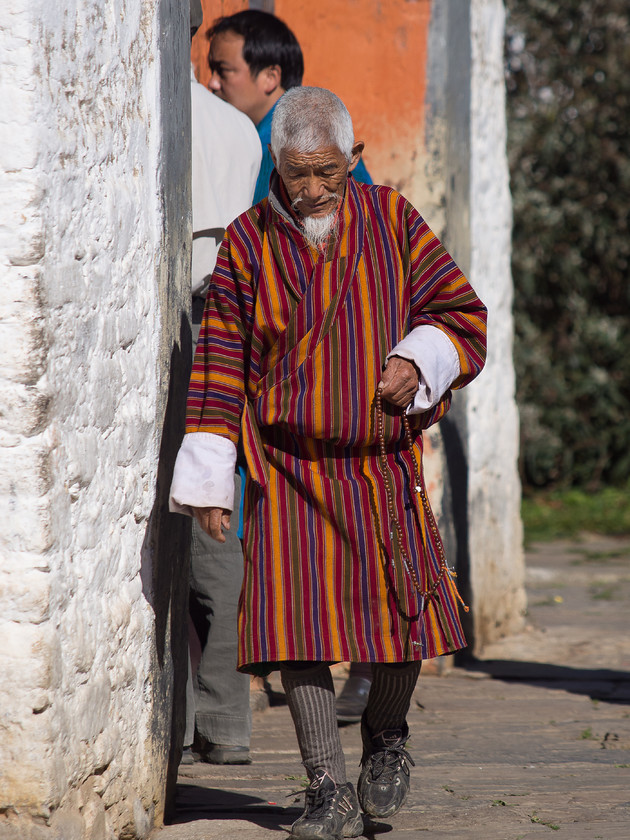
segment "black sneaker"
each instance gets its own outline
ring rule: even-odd
[[[189,745],[189,747],[184,747],[180,761],[180,765],[193,765],[195,762],[195,757],[192,749]]]
[[[305,810],[302,816],[293,824],[290,837],[296,840],[339,840],[346,837],[357,837],[363,832],[363,822],[355,790],[351,784],[336,785],[329,775],[325,773],[312,781],[306,792]]]
[[[358,797],[363,810],[368,814],[375,817],[389,817],[396,813],[404,803],[410,786],[410,772],[407,762],[415,766],[414,762],[404,747],[410,733],[406,722],[402,729],[386,730],[371,736],[363,719],[361,729],[364,747],[361,771],[357,787]]]

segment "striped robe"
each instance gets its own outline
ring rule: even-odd
[[[349,177],[337,230],[323,255],[309,245],[297,227],[266,199],[241,216],[227,229],[209,291],[190,384],[186,432],[212,432],[243,444],[248,466],[244,519],[245,574],[239,609],[239,669],[259,673],[283,660],[400,662],[448,653],[465,646],[452,581],[444,577],[433,597],[422,602],[405,571],[396,541],[391,538],[384,480],[379,467],[374,399],[388,352],[413,328],[427,323],[444,331],[458,352],[461,374],[452,387],[464,386],[481,371],[485,356],[485,309],[454,262],[414,208],[400,194],[387,187],[361,185]],[[413,486],[413,464],[404,440],[400,411],[385,403],[386,457],[399,518],[405,532],[406,548],[425,590],[439,573],[438,545]],[[449,407],[450,391],[432,410],[410,419],[416,456],[421,465],[423,428],[440,419]]]

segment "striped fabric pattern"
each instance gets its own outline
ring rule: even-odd
[[[208,431],[228,437],[236,444],[241,434],[248,465],[244,521],[245,575],[239,613],[239,668],[256,671],[256,664],[292,660],[397,662],[428,658],[465,646],[452,586],[446,578],[422,609],[390,533],[384,481],[379,468],[373,400],[387,354],[413,328],[424,323],[443,329],[458,350],[462,371],[455,387],[466,385],[481,371],[485,357],[485,308],[446,251],[414,208],[392,188],[360,185],[349,178],[339,228],[324,256],[309,245],[297,228],[264,200],[228,227],[210,288],[189,390],[187,432]],[[406,450],[399,411],[391,408],[384,423],[389,473],[409,552],[424,590],[438,576],[438,549],[413,486],[411,453]],[[412,419],[416,458],[422,463],[422,429],[441,418],[449,406],[449,394],[433,410]]]

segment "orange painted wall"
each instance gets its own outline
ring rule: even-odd
[[[413,175],[415,157],[423,150],[427,49],[427,40],[431,8],[431,0],[309,0],[275,0],[275,13],[287,23],[297,36],[305,56],[305,83],[331,88],[345,103],[353,118],[356,136],[366,142],[365,161],[375,180],[392,184],[404,192]]]
[[[366,142],[365,161],[375,181],[393,185],[414,201],[414,182],[424,150],[424,134],[427,46],[432,0],[294,0],[275,0],[275,13],[287,23],[297,36],[305,56],[305,83],[330,88],[341,97],[351,112],[355,126],[355,135]],[[208,44],[203,34],[216,17],[249,8],[248,0],[202,0],[204,11],[204,25],[193,41],[193,59],[199,80],[206,86],[210,78],[207,63]]]

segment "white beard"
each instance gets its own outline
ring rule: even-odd
[[[325,244],[328,238],[336,226],[337,213],[336,211],[322,217],[306,216],[302,218],[304,235],[313,246],[319,249]]]

